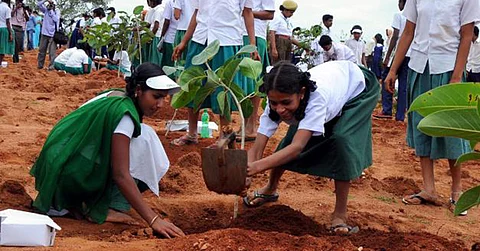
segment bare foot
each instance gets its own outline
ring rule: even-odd
[[[105,221],[107,222],[120,223],[131,225],[140,225],[135,219],[128,215],[124,213],[110,209],[109,208],[108,214]]]

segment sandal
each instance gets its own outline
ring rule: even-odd
[[[175,139],[172,142],[171,140],[171,144],[177,146],[181,146],[193,144],[198,144],[198,137],[197,135],[193,136],[186,134],[179,138]]]
[[[419,193],[407,196],[403,198],[402,197],[402,202],[407,205],[425,205],[429,204],[437,206],[438,206],[442,205],[438,202],[437,202],[436,198],[428,198],[421,196],[422,192]]]
[[[265,204],[266,203],[274,202],[278,201],[279,195],[280,194],[276,193],[271,195],[266,194],[262,194],[257,191],[254,191],[253,196],[250,200],[248,196],[243,197],[243,201],[246,206],[252,208],[261,206]],[[263,199],[259,201],[261,202],[253,203],[252,202],[257,199]]]
[[[359,227],[357,226],[351,227],[353,226],[348,225],[345,223],[341,223],[330,227],[329,230],[331,233],[338,234],[342,234],[347,235],[354,234],[359,232]]]

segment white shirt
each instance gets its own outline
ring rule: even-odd
[[[275,0],[253,0],[253,11],[270,11],[275,12]],[[254,20],[254,24],[255,36],[261,38],[266,39],[267,33],[267,20],[263,20],[255,18]],[[247,35],[247,33],[244,22],[242,24],[244,28],[244,35]]]
[[[78,49],[74,51],[73,52],[70,56],[65,64],[66,67],[79,68],[86,64],[89,64],[89,58],[85,51],[80,49]]]
[[[298,129],[308,130],[313,132],[313,136],[320,136],[325,132],[324,125],[336,117],[340,115],[343,108],[346,103],[361,93],[365,88],[365,79],[363,73],[357,65],[349,61],[335,61],[322,64],[309,70],[311,76],[311,80],[315,81],[317,85],[317,89],[311,93],[305,112],[305,117],[298,124]],[[266,109],[260,118],[260,124],[258,132],[268,137],[272,136],[278,127],[279,123],[271,120],[268,115],[270,111],[270,107],[267,103]]]
[[[195,9],[193,5],[193,0],[175,0],[174,4],[174,8],[181,10],[181,14],[179,19],[178,20],[179,24],[178,22],[177,30],[179,30],[186,31],[191,20],[191,18]]]
[[[293,31],[294,27],[290,20],[290,18],[286,18],[281,12],[277,12],[274,18],[270,24],[270,29],[271,31],[275,31],[276,35],[281,35],[292,36]]]
[[[217,1],[203,0],[194,0],[194,8],[198,10],[197,15],[197,26],[193,36],[192,40],[200,44],[210,43],[216,40],[219,40],[221,46],[232,46],[243,45],[243,28],[242,24],[243,20],[242,15],[244,8],[252,8],[252,0],[221,0]]]
[[[405,28],[407,19],[405,18],[407,17],[403,16],[403,12],[399,12],[395,14],[394,17],[392,24],[392,28],[399,30],[399,38],[397,41],[397,45],[396,43],[395,47],[396,49],[400,40],[401,35],[402,35]],[[406,56],[409,57],[410,57],[411,53],[411,45],[408,50]],[[393,59],[393,57],[390,58]]]
[[[0,28],[5,28],[7,27],[6,23],[7,19],[11,19],[11,10],[8,5],[4,2],[1,2],[0,5]]]
[[[150,27],[150,28],[152,31],[155,25],[155,21],[159,23],[158,29],[155,35],[157,38],[161,37],[162,30],[164,22],[164,13],[165,5],[163,4],[159,4],[161,5],[158,5],[153,9],[154,11],[152,15],[153,15],[153,21]]]
[[[321,36],[320,36],[316,38],[311,42],[310,47],[312,51],[314,54],[311,59],[312,61],[313,66],[316,66],[321,64],[324,63],[324,54],[323,56],[324,51],[322,47],[319,45],[319,41]]]
[[[152,24],[154,21],[154,9],[150,8],[145,15],[144,20],[146,22],[149,24]]]
[[[170,21],[170,23],[165,35],[165,42],[168,43],[173,44],[174,42],[177,29],[179,21],[174,18],[174,6],[175,0],[171,0],[166,2],[164,13],[164,19]]]
[[[452,71],[456,61],[456,57],[460,41],[460,30],[461,26],[480,20],[480,2],[477,0],[409,0],[406,4],[403,14],[408,20],[416,24],[415,34],[411,48],[411,58],[408,66],[413,70],[419,73],[423,73],[428,61],[430,74],[439,74]]]
[[[468,57],[466,68],[468,72],[479,73],[480,73],[480,43],[478,40],[474,42],[471,45]]]
[[[56,57],[55,58],[54,62],[56,62],[64,65],[66,64],[68,60],[71,56],[77,49],[76,47],[72,47],[72,48],[67,49],[62,52]]]
[[[332,46],[330,50],[328,51],[324,51],[323,54],[324,58],[324,62],[334,61],[345,60],[350,61],[357,64],[357,59],[355,55],[351,49],[345,45],[340,43],[332,42]]]
[[[117,16],[115,16],[111,18],[109,23],[115,26],[115,24],[119,24],[123,21]]]
[[[115,52],[114,56],[113,57],[113,61],[120,60],[119,65],[120,67],[126,69],[124,70],[130,71],[131,65],[131,64],[128,53],[124,50],[120,52],[120,51]]]
[[[91,25],[92,27],[97,25],[101,25],[103,22],[103,20],[98,17],[95,17],[93,20],[92,24]]]
[[[365,51],[365,56],[370,56],[372,55],[376,44],[377,44],[376,40],[372,38],[366,45],[365,48],[364,53]]]
[[[362,64],[362,54],[365,53],[365,48],[366,46],[364,41],[360,39],[358,40],[356,40],[352,38],[346,41],[345,44],[347,46],[352,50],[356,57],[357,61],[358,64]]]

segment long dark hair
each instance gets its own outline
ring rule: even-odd
[[[268,91],[275,90],[282,93],[293,94],[299,94],[304,87],[305,89],[304,98],[300,102],[300,104],[294,115],[295,119],[298,121],[302,120],[305,116],[305,111],[310,97],[310,93],[316,90],[317,87],[315,82],[310,79],[310,73],[301,71],[298,67],[286,61],[281,61],[274,66],[269,73],[265,74],[264,79],[264,84],[260,87],[260,91],[268,95]],[[279,114],[271,108],[270,110],[269,117],[274,121],[278,122],[280,118]]]
[[[138,103],[138,98],[136,95],[136,90],[138,85],[142,91],[154,90],[146,84],[146,80],[152,77],[158,76],[165,75],[165,74],[159,65],[154,64],[147,62],[140,65],[134,69],[131,76],[125,78],[126,84],[126,96],[130,97],[133,100],[141,119],[143,116],[143,111],[139,108]]]

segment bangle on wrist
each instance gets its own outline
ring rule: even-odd
[[[152,226],[157,219],[158,219],[159,215],[157,213],[157,215],[153,217],[149,224],[149,227],[153,227]]]

